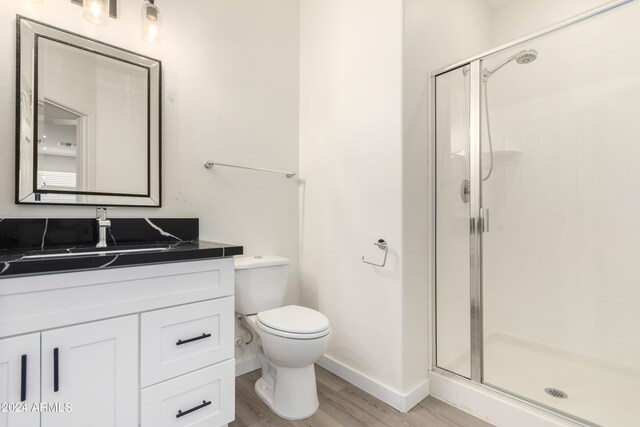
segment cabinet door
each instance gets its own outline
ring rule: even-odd
[[[42,412],[42,427],[138,427],[138,316],[135,315],[42,332],[42,398],[44,402],[61,406],[60,410]],[[65,403],[70,405],[70,411],[64,409]]]
[[[40,334],[33,334],[0,340],[0,404],[8,405],[0,408],[0,427],[40,427],[40,412],[31,410],[33,404],[39,403],[40,399]]]

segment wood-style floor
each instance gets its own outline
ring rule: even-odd
[[[430,396],[406,414],[401,413],[377,399],[320,367],[316,366],[317,385],[320,404],[319,410],[311,418],[298,421],[284,420],[273,413],[254,392],[254,384],[261,374],[259,370],[241,376],[236,379],[236,420],[228,426],[233,427],[250,427],[267,426],[288,427],[292,426],[319,427],[350,427],[354,426],[371,427],[488,427],[492,425]]]

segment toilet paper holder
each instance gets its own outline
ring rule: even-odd
[[[382,263],[383,264],[379,264],[367,261],[363,255],[362,257],[362,262],[366,264],[372,265],[376,267],[384,267],[386,264],[388,252],[388,245],[386,241],[382,239],[379,239],[378,241],[373,244],[379,248],[379,249],[384,250],[384,257]]]

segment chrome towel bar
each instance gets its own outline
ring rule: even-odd
[[[204,164],[204,168],[210,169],[214,166],[219,166],[252,170],[267,172],[274,173],[284,174],[288,178],[294,177],[297,173],[290,171],[284,171],[271,169],[252,167],[248,166],[227,164],[211,161],[213,160],[207,160]]]

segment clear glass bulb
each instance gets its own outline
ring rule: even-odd
[[[158,43],[160,40],[160,10],[155,4],[144,1],[142,12],[142,39],[150,43]]]
[[[110,10],[110,0],[83,0],[83,14],[84,18],[93,23],[99,25],[108,25],[108,21]]]

